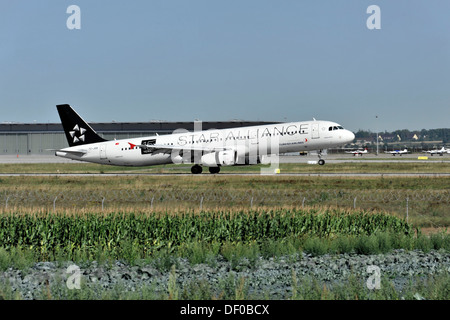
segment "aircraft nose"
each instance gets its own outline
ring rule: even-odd
[[[345,137],[346,142],[352,142],[355,138],[355,137],[354,133],[348,130],[345,131],[347,131]]]

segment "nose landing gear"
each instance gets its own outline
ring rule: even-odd
[[[325,164],[325,160],[322,159],[322,150],[319,150],[318,153],[319,160],[318,163],[319,165],[323,165]]]

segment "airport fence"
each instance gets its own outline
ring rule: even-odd
[[[408,218],[411,213],[431,215],[449,215],[450,191],[444,190],[332,190],[250,190],[246,192],[229,190],[157,190],[153,191],[133,189],[128,190],[82,191],[51,192],[35,190],[0,191],[0,203],[6,209],[21,207],[35,207],[51,209],[83,208],[100,210],[111,209],[130,208],[154,210],[159,209],[171,209],[175,208],[207,210],[213,208],[231,208],[286,207],[329,206],[370,210],[380,210],[397,212]]]

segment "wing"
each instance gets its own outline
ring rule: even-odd
[[[170,153],[173,151],[200,151],[208,153],[219,151],[230,150],[233,148],[229,147],[211,147],[179,146],[166,145],[162,144],[163,145],[157,144],[153,144],[151,145],[135,145],[138,147],[148,151],[150,153]]]

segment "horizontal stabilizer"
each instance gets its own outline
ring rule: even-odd
[[[87,150],[76,150],[58,149],[46,149],[46,151],[54,151],[57,156],[57,153],[66,153],[71,154],[75,156],[79,156],[80,157],[86,154],[87,152]]]

